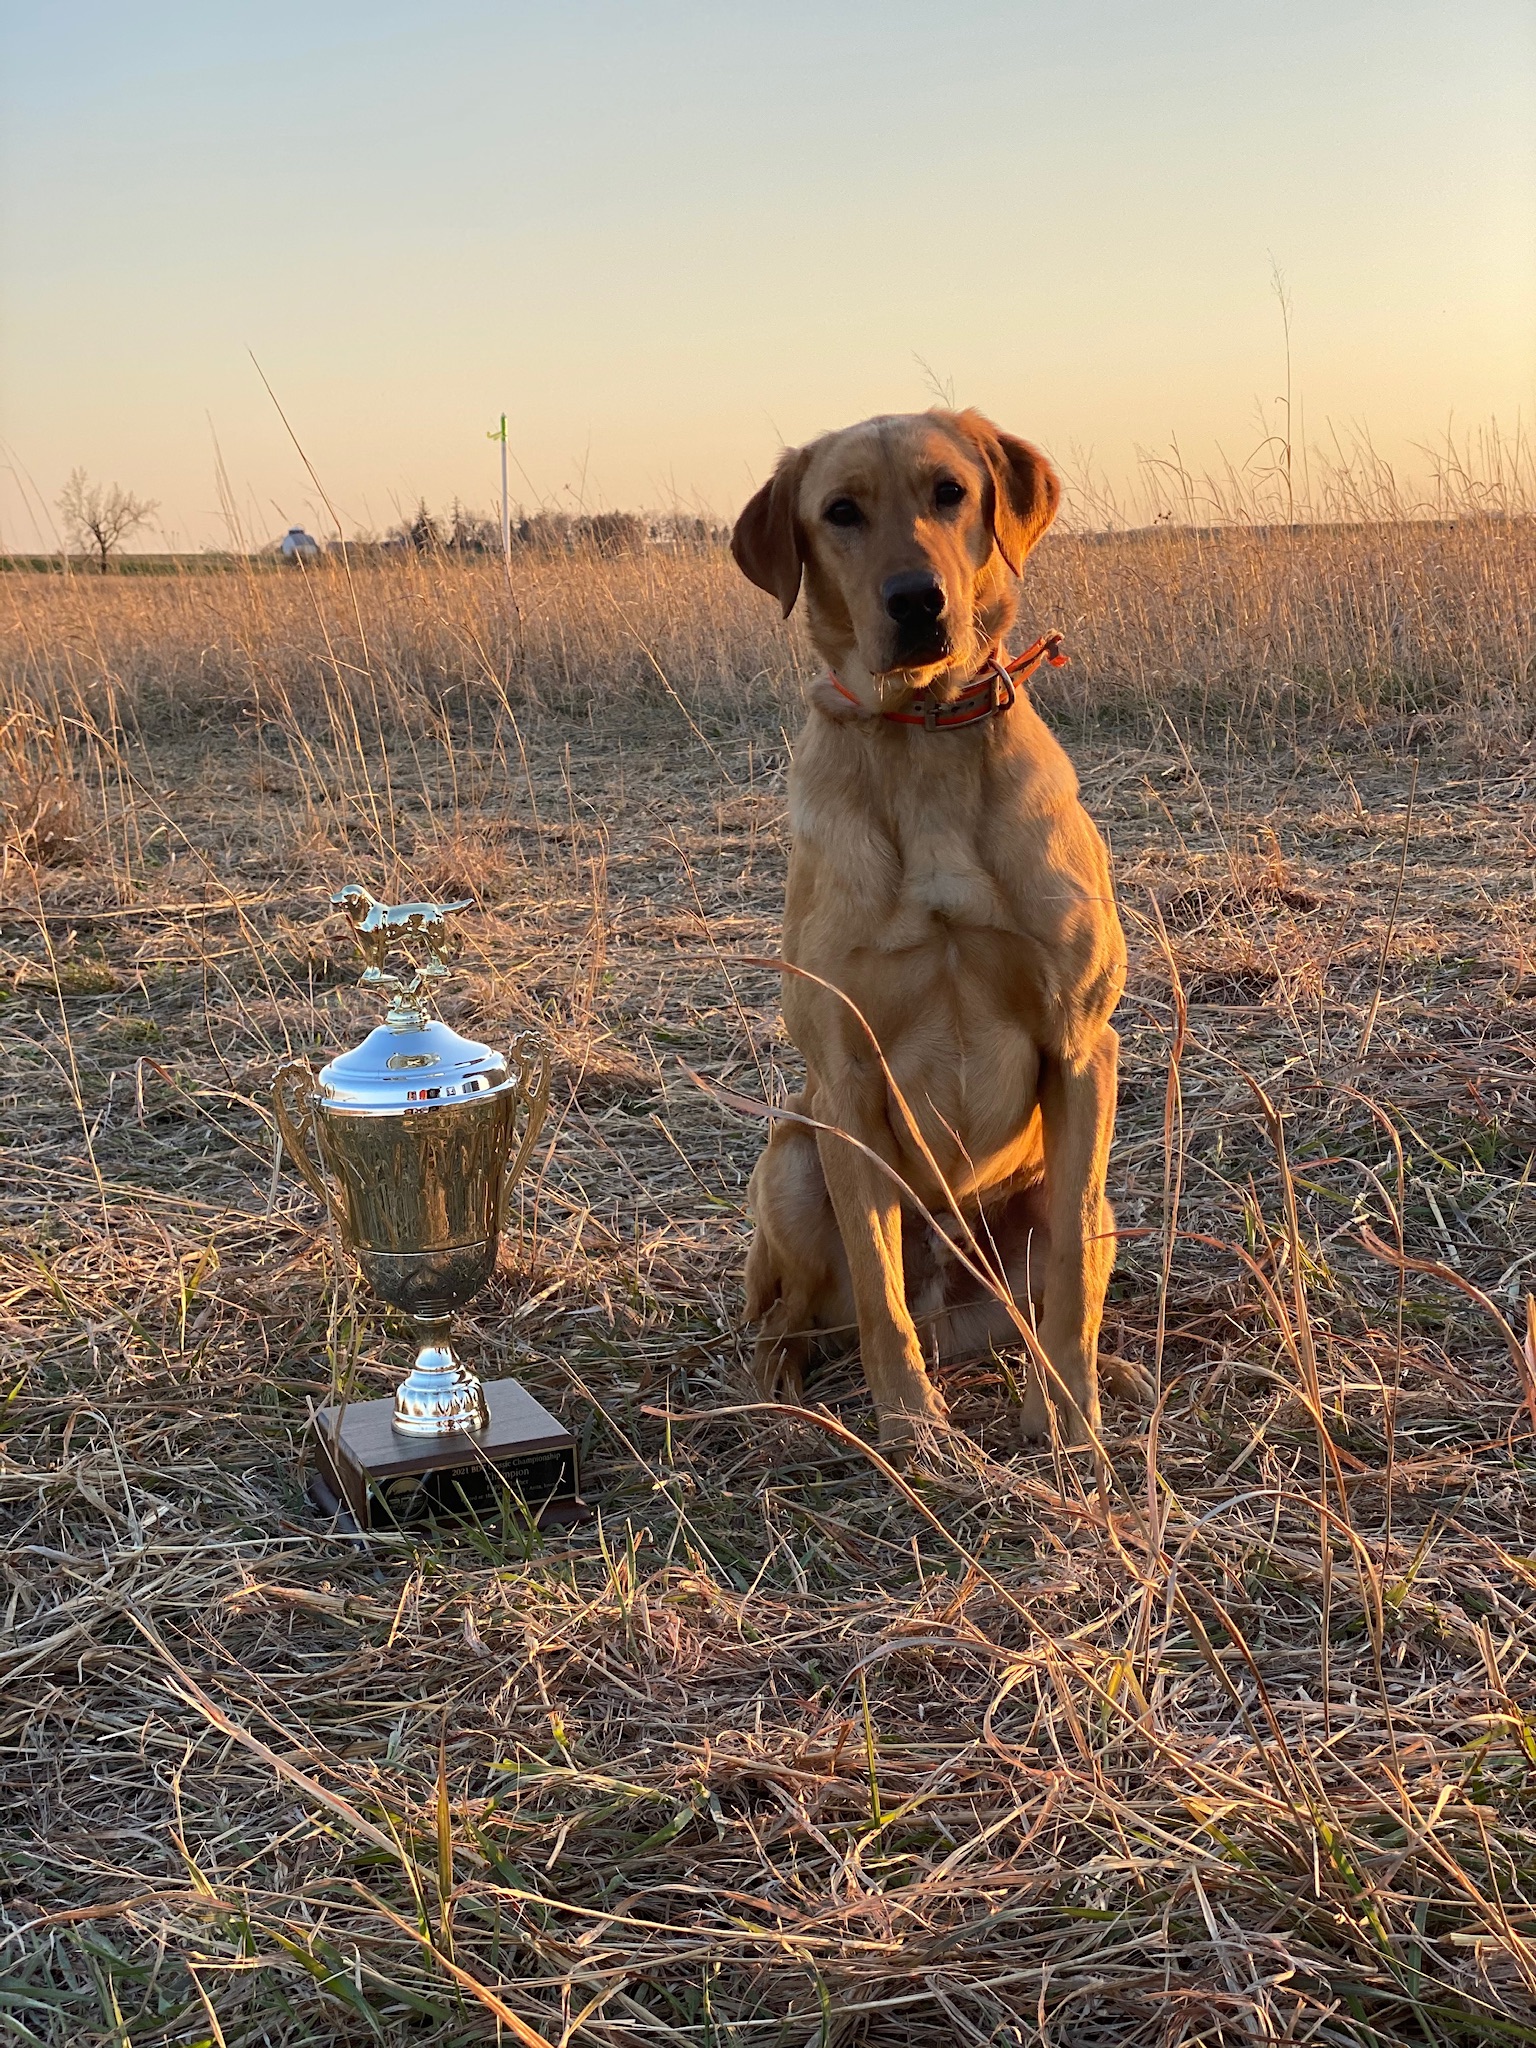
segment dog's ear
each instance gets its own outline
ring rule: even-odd
[[[1019,574],[1025,559],[1055,517],[1060,499],[1060,481],[1050,461],[1032,445],[1001,431],[977,411],[969,410],[953,417],[956,427],[973,443],[986,461],[992,481],[991,520],[995,543],[1012,573]]]
[[[732,532],[731,550],[736,563],[751,582],[779,599],[786,619],[793,610],[802,581],[803,545],[795,505],[808,451],[791,448],[781,456],[770,481],[752,497],[742,511]]]

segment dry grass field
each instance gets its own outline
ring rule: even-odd
[[[1526,1317],[1536,1273],[1536,837],[1536,528],[1527,516],[1051,539],[1030,571],[1025,629],[1064,628],[1074,661],[1041,692],[1112,845],[1132,954],[1113,1192],[1124,1233],[1106,1340],[1155,1379],[1156,1412],[1108,1411],[1110,1474],[1016,1441],[1014,1364],[980,1358],[945,1385],[964,1437],[897,1477],[876,1463],[856,1364],[828,1369],[804,1418],[751,1409],[739,1305],[744,1185],[764,1129],[694,1083],[770,1101],[794,1081],[770,971],[784,876],[784,775],[808,650],[717,551],[519,558],[516,617],[499,567],[428,559],[317,572],[0,578],[0,1785],[0,2039],[73,2048],[479,2042],[661,2048],[1536,2041],[1536,1348]],[[403,1348],[356,1290],[316,1204],[275,1162],[264,1087],[285,1052],[350,1043],[373,1020],[326,893],[342,881],[476,897],[450,1020],[492,1039],[538,1019],[557,1048],[555,1109],[494,1283],[464,1323],[484,1370],[516,1373],[578,1433],[600,1519],[564,1535],[495,1526],[350,1540],[317,1527],[301,1482],[311,1404],[389,1391]]]

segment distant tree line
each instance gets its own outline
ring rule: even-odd
[[[685,514],[644,515],[616,510],[578,515],[547,509],[529,513],[518,510],[510,524],[513,550],[549,554],[588,552],[615,557],[654,547],[707,550],[716,547],[728,537],[728,529],[709,519]],[[433,513],[422,500],[413,516],[389,531],[383,545],[422,554],[481,555],[501,552],[500,519],[468,510],[456,498],[446,515]]]
[[[575,514],[549,508],[527,512],[519,508],[510,523],[513,550],[548,555],[583,553],[615,558],[652,548],[710,551],[727,541],[730,529],[708,518],[679,512],[654,514],[614,511]],[[82,468],[74,469],[57,501],[69,550],[91,556],[103,575],[128,539],[155,516],[159,506],[118,486],[95,483]],[[499,518],[466,508],[456,497],[447,513],[436,513],[421,499],[414,514],[382,535],[360,532],[346,546],[366,555],[407,551],[420,555],[479,556],[499,554],[502,544]],[[291,550],[279,541],[263,552],[287,551],[297,559],[340,550],[343,544],[333,539],[322,548],[296,527],[301,546]]]

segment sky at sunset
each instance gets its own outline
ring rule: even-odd
[[[737,509],[784,444],[875,411],[918,409],[944,391],[1126,488],[1141,450],[1178,442],[1195,461],[1248,454],[1284,383],[1276,264],[1292,299],[1295,392],[1311,439],[1362,423],[1395,461],[1447,427],[1536,421],[1536,4],[1531,0],[949,0],[547,0],[544,5],[152,0],[0,1],[0,549],[54,545],[51,506],[73,465],[161,501],[142,547],[223,544],[216,445],[247,534],[264,542],[293,521],[332,528],[252,360],[259,363],[348,531],[389,527],[419,499],[491,504],[497,459],[485,431],[508,412],[515,496],[527,504]]]

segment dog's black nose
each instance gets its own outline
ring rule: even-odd
[[[945,594],[941,582],[930,570],[900,572],[887,578],[882,585],[882,598],[887,614],[904,634],[914,634],[931,630],[941,618],[945,607]]]

